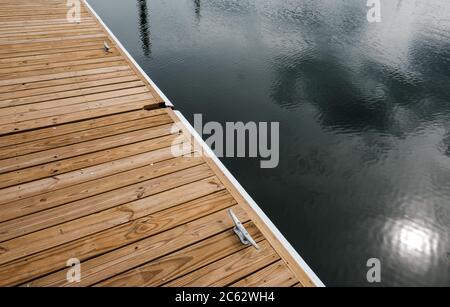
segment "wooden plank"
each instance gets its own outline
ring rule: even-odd
[[[56,225],[92,214],[131,202],[142,199],[146,202],[145,198],[171,189],[213,176],[205,165],[197,165],[202,162],[195,159],[180,158],[174,165],[169,164],[167,167],[155,167],[152,174],[147,175],[150,179],[101,194],[69,203],[53,208],[48,203],[49,209],[0,223],[0,242],[13,239],[22,236]],[[64,197],[64,195],[58,197]]]
[[[6,159],[0,160],[0,173],[9,172],[37,165],[65,159],[90,153],[128,144],[140,142],[151,139],[172,134],[173,125],[169,124],[166,124],[161,126],[146,128],[140,130],[123,133],[119,135],[113,135],[108,137],[104,137],[101,143],[94,139],[94,140],[56,148]]]
[[[17,84],[8,86],[0,87],[0,100],[4,100],[16,98],[61,92],[69,90],[79,89],[108,84],[113,84],[128,81],[135,81],[139,79],[134,75],[131,70],[122,70],[122,71],[102,73],[77,77],[71,77],[51,80]]]
[[[21,33],[6,34],[0,35],[0,44],[4,44],[10,42],[16,42],[19,40],[35,41],[41,39],[57,38],[72,37],[77,34],[80,35],[90,35],[98,33],[98,29],[94,27],[95,28],[84,28],[72,30],[52,31],[39,32],[31,33],[25,33],[19,34]]]
[[[8,99],[0,101],[1,114],[4,115],[27,112],[55,107],[61,105],[69,105],[86,102],[97,97],[118,97],[132,93],[134,94],[148,91],[143,82],[134,80],[136,81],[122,82],[115,84],[107,84],[107,85],[91,87],[83,89],[69,90],[57,93],[16,98]]]
[[[92,38],[105,38],[107,37],[103,33],[99,33],[97,34],[75,35],[70,36],[66,37],[46,38],[30,39],[7,40],[0,40],[0,45],[4,46],[8,45],[29,44],[35,43],[54,42],[62,43],[67,40],[80,40]],[[0,21],[9,20],[6,18],[1,18]],[[37,17],[40,18],[42,17]]]
[[[140,182],[148,180],[167,173],[177,171],[203,163],[202,159],[182,157],[163,161],[156,164],[153,163],[145,167],[130,170],[110,176],[79,184],[58,190],[49,192],[6,204],[0,206],[2,213],[0,217],[0,222],[2,222],[59,206],[67,203],[76,201],[102,193]],[[24,219],[28,222],[28,216]],[[0,223],[0,229],[4,228]],[[10,222],[14,224],[16,220]],[[114,191],[114,194],[118,192]]]
[[[37,152],[45,151],[61,147],[98,139],[134,131],[141,130],[148,128],[170,124],[172,123],[171,119],[167,115],[163,114],[158,116],[138,118],[133,121],[114,123],[108,126],[99,127],[99,128],[80,131],[43,139],[20,144],[16,144],[13,146],[2,147],[0,153],[0,160],[24,155]]]
[[[84,109],[83,105],[87,105],[90,103],[104,104],[110,102],[115,102],[111,99],[117,99],[121,97],[136,97],[140,94],[147,94],[138,96],[147,99],[151,99],[154,97],[149,93],[148,89],[140,83],[140,86],[133,86],[129,88],[119,89],[87,95],[66,98],[41,102],[18,106],[14,106],[1,109],[1,111],[4,116],[0,116],[0,123],[8,123],[18,121],[24,121],[36,118],[45,117],[51,115],[57,110],[66,110],[69,105],[72,110],[77,110],[75,108]],[[114,87],[119,88],[120,86],[115,85]]]
[[[175,287],[186,286],[199,287],[214,286],[218,287],[222,286],[226,286],[280,259],[275,251],[266,240],[259,243],[259,249],[257,249],[252,246],[248,247],[243,250],[206,266],[193,272],[164,285],[164,286]]]
[[[27,16],[27,20],[43,20],[41,19],[47,20],[62,19],[62,18],[66,19],[66,23],[67,21],[67,13],[65,14],[53,14],[39,15],[33,16],[33,14],[30,14]],[[1,16],[0,19],[1,22],[12,22],[21,21],[23,20],[23,16],[13,16],[9,17],[7,16]],[[80,13],[81,19],[91,17],[86,12],[82,12]],[[49,13],[51,10],[51,8],[49,8]]]
[[[103,117],[90,119],[74,123],[65,124],[57,126],[30,131],[18,134],[3,136],[0,148],[3,149],[7,148],[8,146],[20,144],[64,135],[102,127],[116,123],[137,120],[148,117],[162,115],[167,112],[163,109],[157,109],[153,110],[141,110],[114,115]]]
[[[294,275],[283,261],[280,260],[258,271],[231,285],[233,287],[290,287],[299,282]]]
[[[66,268],[66,260],[75,257],[83,261],[135,242],[193,221],[230,207],[237,204],[228,192],[223,190],[203,196],[187,202],[152,214],[94,234],[86,238],[82,238],[66,244],[40,252],[0,266],[0,286],[20,284],[50,273]],[[185,230],[190,226],[184,226]]]
[[[212,177],[189,184],[167,191],[161,193],[156,197],[149,197],[93,214],[55,226],[51,227],[20,237],[0,243],[0,265],[38,252],[47,249],[108,229],[115,227],[139,218],[183,203],[225,189],[216,178]]]
[[[29,66],[33,66],[52,63],[65,62],[69,59],[72,61],[77,60],[83,60],[95,58],[108,57],[114,57],[119,55],[117,48],[111,48],[108,53],[103,50],[72,50],[72,51],[49,54],[16,57],[5,59],[0,59],[0,69],[9,69]]]
[[[240,242],[233,230],[229,230],[225,232],[209,238],[146,264],[137,268],[118,275],[97,284],[96,286],[123,287],[160,286],[175,279],[237,252],[247,247]],[[253,223],[245,223],[245,227],[257,243],[264,239]]]
[[[70,48],[71,50],[75,50],[81,46],[94,45],[98,46],[100,50],[106,40],[108,43],[110,39],[106,39],[103,35],[98,37],[91,37],[82,39],[72,38],[65,41],[63,46],[60,42],[35,42],[12,44],[0,45],[0,53],[4,54],[10,52],[15,52],[8,57],[17,57],[16,52],[22,52],[41,51],[53,49],[65,49]]]
[[[8,73],[4,72],[0,77],[0,85],[9,85],[12,79],[17,79],[21,78],[32,77],[50,74],[55,74],[67,72],[71,72],[83,70],[88,70],[97,68],[101,68],[115,66],[120,66],[126,64],[121,57],[116,56],[116,57],[105,58],[86,60],[76,61],[65,63],[68,65],[63,65],[59,63],[55,64],[56,67],[51,67],[47,68],[44,66],[39,66],[39,69],[33,70],[29,70],[30,67],[26,67],[26,71],[20,72],[14,72]],[[78,64],[75,62],[79,62]]]
[[[25,65],[21,65],[13,67],[0,68],[0,79],[8,79],[12,77],[18,76],[20,77],[33,75],[37,75],[41,74],[41,71],[49,71],[60,72],[63,68],[67,69],[72,66],[78,67],[79,66],[91,64],[104,63],[121,61],[123,58],[117,55],[112,55],[104,54],[103,56],[90,58],[86,59],[81,59],[68,61],[56,62],[52,62],[48,61],[41,64]]]
[[[5,59],[23,57],[29,56],[46,55],[56,54],[70,52],[74,50],[82,51],[91,50],[102,50],[104,39],[96,38],[82,41],[66,42],[64,45],[60,44],[40,44],[36,43],[26,46],[18,45],[14,46],[16,47],[4,46],[8,48],[0,47],[0,59]]]
[[[58,125],[82,120],[127,112],[132,111],[141,110],[143,105],[150,105],[154,103],[155,99],[146,99],[142,100],[138,99],[135,101],[125,100],[113,101],[113,104],[105,105],[95,105],[91,108],[90,104],[87,109],[83,110],[83,109],[75,113],[56,114],[52,116],[48,117],[34,119],[27,121],[11,123],[0,126],[0,135],[20,132],[35,129]]]
[[[130,68],[122,63],[118,65],[114,63],[110,63],[104,67],[100,67],[92,68],[92,65],[85,69],[81,69],[74,71],[55,73],[37,75],[36,76],[13,78],[6,80],[0,80],[0,86],[16,85],[21,84],[25,84],[35,82],[54,80],[73,77],[78,77],[82,76],[95,75],[103,73],[115,72],[129,70]]]
[[[129,111],[142,109],[142,106],[155,104],[155,99],[148,91],[147,93],[124,96],[108,99],[89,102],[73,105],[54,108],[32,112],[18,114],[15,116],[25,120],[12,121],[7,119],[2,119],[7,122],[0,126],[0,135],[2,131],[5,134],[50,126],[97,117]]]
[[[177,140],[178,135],[171,135],[133,144],[130,144],[116,148],[103,151],[75,157],[61,161],[50,163],[8,173],[0,174],[0,187],[6,187],[23,183],[35,180],[42,178],[51,177],[75,170],[78,170],[95,165],[102,164],[110,161],[117,160],[158,149],[170,146],[173,142]]]
[[[5,29],[13,27],[27,27],[31,26],[52,25],[63,25],[72,24],[74,23],[69,23],[66,18],[57,18],[59,19],[29,20],[20,20],[0,21],[0,26]],[[94,19],[91,17],[84,17],[81,21],[80,25],[81,24],[94,22]]]
[[[65,99],[63,104],[58,105],[59,100],[35,104],[30,106],[20,107],[13,107],[4,113],[12,113],[8,116],[0,116],[0,125],[4,125],[14,123],[64,114],[103,107],[128,102],[148,100],[152,100],[154,98],[145,86],[140,88],[134,88],[105,93],[95,94],[91,95]],[[18,113],[13,111],[17,109]]]
[[[206,238],[212,235],[220,233],[232,227],[233,223],[227,217],[228,213],[225,211],[221,211],[176,228],[137,242],[97,257],[87,261],[83,262],[83,277],[80,283],[68,283],[66,279],[66,269],[44,277],[27,284],[27,286],[86,286],[94,284],[112,276],[143,264],[153,259],[160,257]],[[244,222],[248,220],[244,212],[238,206],[233,209]]]
[[[2,27],[2,31],[1,34],[27,33],[41,32],[45,30],[52,31],[56,30],[71,29],[79,29],[90,28],[97,25],[95,22],[83,22],[81,23],[69,23],[61,24],[39,25],[14,26],[6,26]]]
[[[0,190],[0,203],[3,204],[46,193],[74,185],[100,178],[110,175],[119,173],[162,161],[167,160],[173,157],[170,146],[160,149],[150,150],[147,152],[100,164],[42,179],[14,186]],[[186,148],[182,153],[186,154],[190,152],[190,148]],[[173,145],[183,142],[183,140],[176,140]]]

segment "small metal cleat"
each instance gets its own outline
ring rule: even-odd
[[[108,53],[110,52],[110,47],[106,41],[104,41],[104,51]]]
[[[246,245],[250,245],[250,244],[256,248],[257,249],[259,249],[259,247],[252,237],[247,231],[245,228],[231,209],[229,209],[228,212],[233,221],[235,225],[233,229],[236,234],[239,238],[242,244]]]

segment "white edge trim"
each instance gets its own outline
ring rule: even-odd
[[[273,223],[261,209],[235,178],[217,157],[183,115],[183,114],[176,110],[174,112],[180,120],[189,130],[199,144],[201,144],[203,150],[207,153],[244,198],[256,213],[259,216],[272,232],[298,264],[304,271],[317,287],[325,287],[324,283],[317,276],[303,259],[282,234]]]
[[[234,177],[217,157],[214,153],[180,112],[175,110],[174,112],[185,126],[189,129],[191,133],[216,164],[244,198],[256,213],[270,229],[275,236],[282,244],[317,287],[326,287],[323,283],[298,253],[286,239],[273,223]],[[129,53],[95,11],[90,5],[87,0],[83,0],[86,6],[95,17],[106,30],[110,36],[121,50],[129,59],[132,63],[160,96],[164,100],[166,107],[172,107],[174,106],[168,98],[151,79]]]
[[[174,106],[170,100],[167,97],[152,80],[140,66],[129,53],[126,49],[103,21],[100,17],[90,5],[87,0],[83,0],[83,1],[88,9],[100,23],[108,33],[115,43],[128,58],[146,80],[154,89],[157,93],[164,101],[165,105],[168,107],[172,107]]]

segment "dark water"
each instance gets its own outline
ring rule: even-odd
[[[195,113],[202,113],[206,121],[280,121],[280,165],[274,169],[260,169],[258,159],[222,159],[226,165],[323,281],[328,286],[349,285],[371,286],[366,280],[366,261],[373,257],[381,259],[381,285],[450,285],[450,0],[382,0],[382,23],[373,25],[366,20],[366,0],[113,0],[88,0],[139,63],[191,122]]]

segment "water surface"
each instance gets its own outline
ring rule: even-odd
[[[382,23],[376,24],[366,22],[366,0],[88,0],[133,56],[185,116],[192,122],[194,113],[202,113],[205,121],[280,121],[280,165],[274,169],[260,169],[258,159],[221,159],[327,286],[344,285],[372,286],[366,280],[368,258],[380,258],[382,285],[450,285],[450,2],[446,0],[382,0]]]

